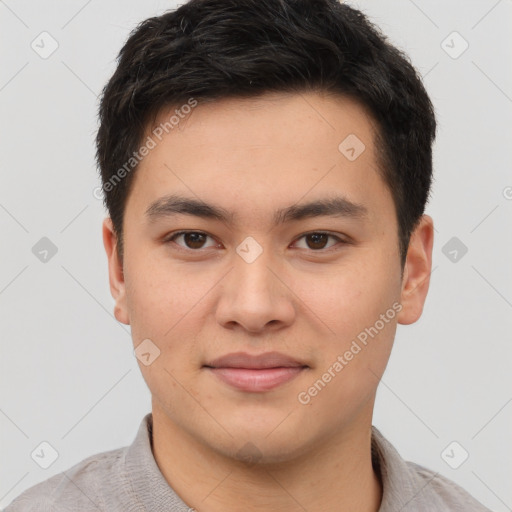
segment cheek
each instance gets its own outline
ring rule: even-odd
[[[127,268],[125,274],[131,330],[134,349],[145,339],[150,339],[160,351],[158,358],[149,366],[139,365],[144,376],[151,388],[160,385],[159,381],[176,384],[166,371],[172,373],[180,382],[182,373],[195,372],[202,363],[201,357],[200,334],[207,321],[209,313],[213,310],[211,288],[218,280],[217,276],[202,271],[197,267],[190,271],[163,259],[153,261],[149,258],[140,257],[138,266],[135,257]]]
[[[396,330],[396,318],[400,295],[399,269],[393,272],[393,260],[378,259],[369,254],[365,257],[359,257],[357,263],[338,269],[321,288],[313,287],[308,297],[308,306],[329,326],[329,330],[319,321],[324,335],[318,335],[315,344],[317,348],[318,365],[315,371],[315,378],[322,395],[316,405],[329,402],[342,403],[350,407],[357,407],[372,396],[389,358]],[[334,383],[326,385],[324,390],[323,385],[328,381]]]
[[[324,417],[327,424],[336,418],[337,423],[346,421],[347,416],[358,414],[372,398],[387,364],[391,351],[395,334],[397,309],[401,306],[396,302],[395,297],[399,297],[398,287],[388,273],[375,273],[375,265],[371,274],[363,265],[360,272],[354,273],[349,276],[340,276],[331,282],[330,290],[325,293],[316,295],[316,307],[320,315],[334,332],[324,336],[318,336],[316,341],[318,358],[318,364],[307,385],[302,391],[310,400],[310,411],[314,411],[318,418]],[[339,408],[333,408],[331,404],[339,404]]]
[[[374,324],[379,318],[381,314],[385,313],[400,296],[400,286],[398,277],[391,272],[387,263],[374,260],[366,265],[364,258],[360,258],[358,264],[341,266],[322,275],[311,275],[306,278],[295,280],[294,291],[303,302],[309,317],[313,312],[318,320],[317,325],[326,335],[325,340],[336,340],[341,343],[355,336],[366,327]]]
[[[125,274],[132,339],[135,351],[144,340],[151,339],[150,350],[159,355],[148,365],[144,364],[142,357],[138,362],[141,373],[152,394],[170,411],[174,411],[175,403],[187,403],[196,392],[193,385],[194,377],[191,372],[197,371],[200,351],[197,345],[201,323],[197,316],[200,311],[198,302],[208,289],[208,283],[200,279],[194,281],[184,278],[182,273],[175,269],[164,272],[148,265],[139,269],[131,268]],[[180,383],[187,382],[186,392]]]
[[[135,265],[127,266],[125,273],[125,278],[127,298],[127,307],[129,312],[131,329],[134,346],[138,345],[143,340],[149,338],[162,350],[169,350],[177,336],[188,315],[193,309],[194,305],[198,300],[197,295],[201,293],[191,281],[182,278],[182,273],[175,269],[165,269],[161,265],[152,264],[150,260],[145,260],[142,265]]]

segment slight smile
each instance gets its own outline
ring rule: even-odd
[[[293,379],[303,371],[309,368],[309,366],[288,356],[275,352],[270,352],[257,355],[251,355],[247,353],[238,352],[225,355],[203,366],[223,382],[241,391],[250,392],[262,392],[271,390]]]

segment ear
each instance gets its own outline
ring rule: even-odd
[[[108,217],[104,219],[102,228],[103,236],[103,241],[108,261],[109,279],[111,294],[115,301],[114,312],[114,316],[120,322],[129,325],[129,318],[126,300],[126,293],[123,269],[118,257],[117,250],[117,239],[114,232],[111,218]]]
[[[403,308],[397,316],[398,323],[406,325],[414,323],[420,318],[429,287],[432,263],[433,233],[433,221],[431,217],[423,214],[416,228],[411,235],[402,281],[401,302]]]

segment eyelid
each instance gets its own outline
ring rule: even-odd
[[[303,238],[312,234],[323,234],[335,239],[339,242],[325,249],[307,249],[309,248],[302,249],[315,254],[329,253],[337,250],[339,245],[345,245],[353,243],[349,238],[343,235],[341,237],[339,233],[333,233],[329,231],[319,230],[312,230],[301,234],[295,238],[292,244],[296,243]],[[174,242],[174,239],[184,234],[192,233],[196,233],[204,235],[218,242],[214,236],[205,231],[199,230],[178,230],[180,231],[173,232],[164,238],[164,243]],[[178,248],[178,250],[183,250],[192,253],[199,253],[202,251],[212,248],[210,247],[195,249],[188,248],[179,244],[175,244]]]
[[[164,244],[165,243],[175,242],[173,240],[181,235],[192,233],[196,233],[204,235],[214,240],[218,243],[214,236],[204,231],[200,230],[179,230],[171,233],[163,239]],[[181,245],[176,244],[180,249],[185,250],[191,252],[200,252],[204,248],[198,249],[191,249]],[[211,247],[207,247],[207,249]]]
[[[294,243],[309,235],[316,234],[322,234],[335,239],[339,242],[325,249],[316,249],[318,250],[310,249],[303,249],[315,254],[319,254],[326,253],[337,250],[339,245],[346,245],[351,243],[348,237],[342,236],[338,233],[333,233],[329,231],[319,230],[313,230],[302,234],[295,239]]]

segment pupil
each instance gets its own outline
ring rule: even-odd
[[[186,233],[185,236],[185,240],[187,245],[192,248],[200,248],[202,244],[203,243],[204,243],[203,237],[204,239],[204,235],[199,233]]]
[[[308,235],[311,241],[312,239],[313,241],[313,245],[318,244],[320,244],[320,247],[316,246],[312,247],[308,242],[309,247],[315,249],[320,249],[324,247],[327,240],[328,235],[319,233],[316,234],[314,234]]]

